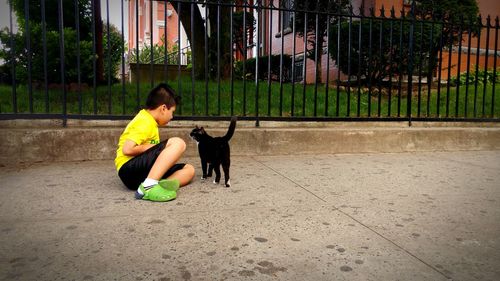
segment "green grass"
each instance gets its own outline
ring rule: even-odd
[[[407,116],[407,97],[404,91],[399,99],[397,90],[393,90],[391,100],[385,92],[379,100],[378,94],[373,93],[370,99],[368,93],[358,94],[358,88],[354,86],[348,94],[345,90],[339,91],[333,84],[328,90],[328,105],[326,109],[326,92],[325,85],[319,83],[315,95],[315,85],[307,85],[304,93],[304,86],[300,84],[283,83],[282,95],[280,95],[280,83],[272,81],[270,91],[267,81],[259,81],[258,110],[259,116],[342,117],[398,117],[398,104],[400,103],[399,116]],[[234,81],[232,93],[230,81],[220,81],[220,105],[219,101],[219,88],[216,81],[209,81],[207,87],[204,81],[195,81],[193,90],[191,79],[185,78],[180,80],[180,89],[179,93],[182,97],[182,104],[178,107],[176,115],[187,116],[230,116],[232,106],[234,115],[244,116],[256,116],[256,88],[255,81]],[[496,85],[494,110],[492,113],[492,85],[486,87],[470,85],[466,96],[467,87],[461,85],[458,96],[458,112],[456,87],[441,87],[439,101],[437,90],[433,89],[428,100],[427,90],[423,89],[420,94],[420,112],[418,108],[419,101],[418,92],[413,92],[411,108],[413,117],[477,117],[500,118],[500,85]],[[94,89],[86,89],[79,93],[75,91],[67,92],[67,114],[133,115],[144,102],[151,87],[150,83],[139,84],[139,96],[137,96],[137,84],[126,84],[123,92],[121,83],[113,85],[109,88],[105,86],[98,86],[95,92],[96,103],[94,104]],[[44,89],[35,89],[32,93],[32,101],[33,113],[44,113],[59,114],[63,112],[63,90],[48,90],[48,100]],[[13,90],[11,86],[0,85],[0,113],[13,113]],[[27,86],[21,85],[16,88],[17,96],[17,113],[30,113],[30,101]],[[175,89],[179,89],[179,82],[175,81],[166,81]],[[292,92],[294,95],[292,113]],[[467,115],[464,114],[467,105]]]

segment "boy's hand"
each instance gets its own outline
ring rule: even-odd
[[[147,144],[139,145],[135,143],[136,142],[130,140],[126,140],[123,146],[122,150],[124,155],[129,156],[135,156],[140,154],[152,147],[155,145],[153,144]]]

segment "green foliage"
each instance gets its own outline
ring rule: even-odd
[[[492,68],[487,70],[481,69],[476,70],[478,71],[470,71],[467,75],[467,72],[462,73],[457,77],[452,77],[450,82],[454,85],[460,82],[460,85],[475,85],[476,83],[479,85],[484,85],[485,79],[487,84],[491,84],[500,82],[499,74],[500,72],[500,68],[497,68],[496,71]]]
[[[451,43],[453,44],[457,44],[459,40],[461,32],[465,32],[469,26],[473,35],[477,34],[481,28],[481,24],[478,18],[479,14],[479,8],[476,0],[444,0],[440,1],[430,0],[415,0],[415,8],[414,15],[416,19],[427,20],[433,20],[448,23],[443,26],[444,41],[444,45],[447,46]],[[412,16],[410,12],[408,12],[407,17],[411,17]]]
[[[256,63],[256,58],[252,58],[245,61],[247,62],[239,61],[235,62],[234,75],[239,78],[255,79]],[[270,67],[271,71],[271,80],[279,81],[280,77],[281,55],[271,55]],[[267,80],[269,75],[269,56],[260,56],[259,59],[259,79]],[[282,73],[284,82],[288,82],[290,76],[292,64],[292,58],[288,55],[283,55],[283,68]],[[245,65],[245,75],[243,72],[243,65]]]
[[[31,57],[26,44],[27,34],[24,17],[24,1],[12,0],[13,7],[16,14],[19,27],[18,33],[12,35],[15,46],[13,50],[10,43],[11,35],[7,28],[0,30],[0,43],[3,47],[0,51],[0,58],[5,62],[0,68],[2,79],[7,78],[8,82],[12,83],[11,66],[14,61],[16,65],[16,82],[28,83],[28,63],[31,58],[31,76],[33,84],[40,84],[45,82],[44,68],[47,68],[47,83],[61,83],[61,69],[59,21],[57,13],[57,0],[46,0],[46,54],[44,58],[44,43],[40,1],[29,0],[30,18],[30,35]],[[91,28],[91,13],[89,0],[78,0],[80,20],[80,39],[78,47],[78,35],[76,30],[75,11],[73,1],[64,1],[64,43],[65,81],[69,83],[78,81],[78,48],[80,55],[80,69],[81,81],[88,84],[92,83],[94,74],[93,64],[94,58],[92,33]],[[119,30],[114,26],[110,24],[110,35],[107,34],[107,27],[103,31],[103,60],[105,73],[109,71],[114,81],[121,61],[123,47]],[[110,40],[110,51],[107,50],[107,40]],[[111,65],[108,65],[108,54],[109,52]]]
[[[44,60],[42,30],[41,24],[32,22],[30,35],[31,53],[31,77],[33,82],[38,83],[44,83],[44,70],[45,66],[47,70],[47,83],[61,83],[61,78],[60,35],[58,31],[50,30],[46,31],[46,59]],[[28,70],[29,54],[26,45],[26,33],[22,32],[13,35],[15,43],[15,48],[13,51],[9,43],[10,37],[9,31],[5,29],[0,31],[0,41],[5,47],[0,52],[0,58],[4,60],[4,68],[10,68],[13,59],[15,60],[16,68],[16,81],[24,83],[28,83]],[[65,71],[65,80],[69,83],[78,81],[78,46],[77,34],[75,29],[68,27],[64,29],[64,49]],[[80,73],[82,82],[90,84],[93,80],[93,42],[90,40],[80,40],[79,44],[80,56]],[[114,77],[118,70],[121,60],[121,45],[122,47],[121,35],[115,26],[110,26],[110,35],[111,77]],[[108,41],[107,31],[105,30],[103,41],[105,71],[109,70],[108,62],[107,39]]]
[[[353,76],[360,77],[360,82],[365,85],[370,84],[375,85],[388,79],[390,74],[403,73],[408,73],[410,60],[409,53],[409,42],[411,22],[395,20],[391,21],[372,19],[365,19],[358,21],[354,21],[350,24],[348,18],[340,21],[340,46],[338,41],[339,23],[332,24],[329,45],[329,52],[332,59],[336,61],[338,49],[340,47],[340,55],[338,64],[342,72]],[[414,28],[412,65],[415,74],[418,66],[422,65],[422,76],[429,74],[429,69],[433,70],[436,59],[436,54],[431,52],[439,47],[440,28],[430,23],[420,22],[415,24]],[[349,34],[351,34],[351,42],[349,42]],[[359,41],[361,37],[361,46]]]
[[[91,40],[92,31],[91,29],[92,13],[91,0],[78,0],[79,22],[81,37],[82,40]],[[58,4],[59,0],[45,0],[45,21],[47,30],[59,30]],[[63,1],[63,10],[64,26],[76,29],[75,5],[75,1]],[[28,0],[29,8],[29,14],[30,22],[35,23],[42,23],[42,5],[40,0]],[[9,0],[13,7],[19,25],[24,31],[25,25],[25,0]]]
[[[138,62],[144,64],[151,64],[151,55],[153,55],[153,60],[154,64],[164,64],[165,60],[165,45],[155,44],[153,46],[145,45],[139,49],[139,58],[137,61],[137,49],[133,48],[130,52],[130,62],[134,63]],[[179,49],[178,44],[173,44],[170,48],[167,43],[167,63],[173,65],[179,63],[178,55]],[[187,57],[188,64],[192,63],[191,62],[191,58],[192,54],[190,50],[186,49],[180,51],[182,56],[183,51]],[[163,37],[161,42],[164,42]]]
[[[337,61],[337,54],[339,50],[340,58],[337,63],[342,73],[360,76],[362,85],[384,85],[384,81],[388,81],[389,76],[407,75],[412,68],[413,74],[420,73],[424,76],[430,75],[436,68],[438,61],[438,53],[442,39],[442,46],[448,46],[458,41],[462,33],[468,30],[467,26],[460,27],[461,21],[457,22],[458,19],[474,19],[478,12],[477,4],[475,0],[460,1],[456,0],[442,1],[415,1],[415,10],[413,14],[409,12],[400,19],[395,18],[385,19],[371,18],[356,20],[349,24],[349,17],[340,20],[340,29],[338,21],[330,24],[329,52],[332,59]],[[472,32],[476,31],[478,22],[471,20],[468,24]],[[340,44],[337,42],[340,30]],[[349,33],[352,37],[349,43]],[[360,36],[362,41],[360,46],[359,41]],[[373,42],[370,47],[370,37]],[[453,13],[462,13],[460,16]]]

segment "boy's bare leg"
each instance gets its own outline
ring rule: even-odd
[[[179,180],[180,186],[184,186],[188,184],[191,181],[195,174],[195,170],[193,166],[189,164],[185,164],[184,168],[175,172],[170,176],[169,175],[168,179],[175,179]]]
[[[147,177],[147,178],[156,180],[160,180],[165,173],[178,161],[186,149],[186,144],[181,138],[175,137],[169,139],[164,149],[159,155],[156,160]]]

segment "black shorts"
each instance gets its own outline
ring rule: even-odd
[[[120,169],[118,173],[120,178],[127,188],[131,190],[136,190],[143,181],[145,180],[157,158],[166,146],[167,140],[165,140],[147,150],[141,154],[134,157],[124,164]],[[177,171],[183,169],[185,165],[184,163],[178,163],[172,167],[164,174],[162,178],[166,178],[168,177]]]

